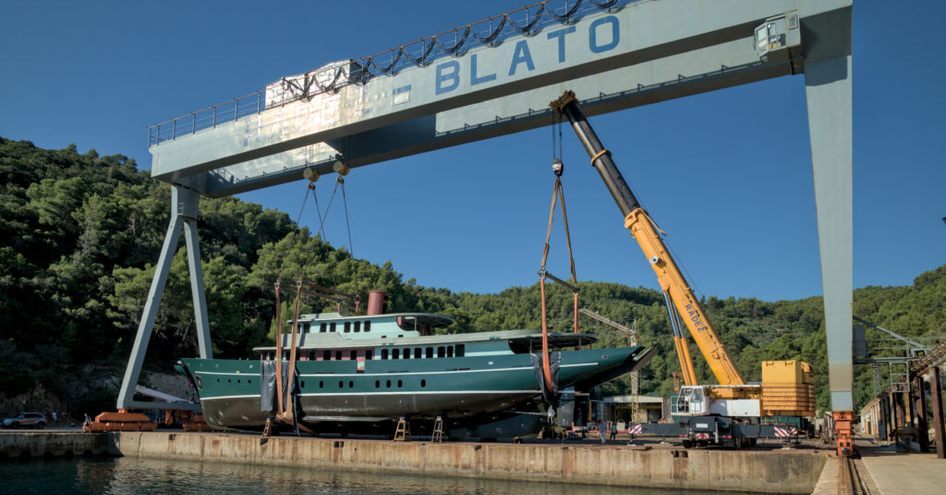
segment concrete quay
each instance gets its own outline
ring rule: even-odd
[[[935,453],[898,452],[892,447],[869,447],[857,446],[862,456],[862,462],[881,495],[914,494],[918,495],[927,494],[939,494],[946,492],[946,461],[937,458]]]
[[[687,450],[663,447],[645,448],[622,445],[465,443],[398,442],[375,440],[330,439],[303,437],[273,437],[261,446],[259,436],[239,434],[166,432],[113,432],[113,446],[117,454],[134,458],[186,459],[254,464],[404,473],[603,485],[767,493],[811,494],[830,455],[820,451],[806,450],[738,451],[716,450]]]
[[[109,449],[113,441],[108,434],[102,433],[95,434],[83,432],[79,430],[71,431],[56,431],[35,430],[31,431],[8,431],[0,432],[0,459],[23,459],[47,457],[95,456],[110,455],[115,453]]]

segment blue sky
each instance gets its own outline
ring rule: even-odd
[[[0,137],[30,140],[42,147],[61,148],[73,142],[84,150],[127,154],[149,169],[146,126],[254,90],[284,75],[299,73],[333,60],[361,56],[523,5],[511,0],[460,2],[406,1],[282,2],[275,6],[241,2],[4,2],[0,25]],[[698,291],[706,295],[790,299],[821,294],[817,238],[803,82],[801,76],[778,79],[596,117],[592,121],[642,202],[669,235],[669,242]],[[392,261],[397,270],[425,285],[482,293],[534,282],[541,252],[552,178],[549,171],[550,131],[545,128],[356,169],[348,180],[354,255],[375,262]],[[935,27],[924,29],[930,19],[946,19],[946,3],[930,0],[910,3],[911,8],[855,0],[854,51],[855,286],[909,284],[917,274],[946,263],[946,149],[946,97],[939,86],[946,73]],[[565,131],[565,180],[579,278],[655,288],[654,276],[573,136]],[[297,215],[303,198],[304,185],[301,181],[240,196]],[[329,242],[347,244],[340,209],[334,209],[326,230]],[[560,234],[549,266],[552,273],[568,273]],[[302,221],[314,225],[313,214]]]

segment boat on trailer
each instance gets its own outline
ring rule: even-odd
[[[541,371],[542,333],[534,330],[511,330],[437,335],[437,329],[449,326],[453,321],[446,316],[424,313],[403,313],[345,316],[338,313],[301,314],[296,342],[296,377],[293,389],[296,420],[314,431],[358,432],[373,429],[378,432],[392,432],[392,422],[404,417],[410,421],[444,419],[450,437],[478,436],[510,437],[536,433],[545,419]],[[260,430],[272,415],[272,378],[265,380],[264,367],[271,369],[278,352],[275,346],[255,348],[260,360],[183,358],[182,365],[199,396],[205,420],[214,429]],[[650,350],[637,346],[614,348],[591,348],[596,339],[590,334],[548,334],[549,349],[557,366],[556,388],[586,390],[636,369],[650,358]],[[283,360],[290,359],[291,335],[283,336]]]

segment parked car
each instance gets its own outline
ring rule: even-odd
[[[45,428],[48,422],[46,417],[43,413],[29,412],[24,412],[14,417],[2,419],[2,428],[36,428],[40,429]]]

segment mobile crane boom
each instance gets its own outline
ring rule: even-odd
[[[613,160],[610,153],[602,144],[579,105],[573,91],[566,91],[563,95],[551,103],[551,108],[567,118],[591,159],[591,163],[597,170],[624,217],[624,224],[640,246],[656,275],[668,304],[674,335],[674,340],[686,385],[696,385],[697,381],[692,361],[682,330],[681,319],[686,326],[720,385],[745,385],[745,379],[735,366],[686,280],[667,249],[654,223],[638,201]]]

